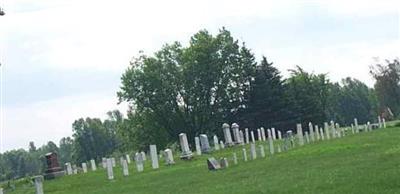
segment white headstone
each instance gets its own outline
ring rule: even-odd
[[[200,136],[200,140],[201,150],[202,152],[207,153],[211,152],[211,148],[209,144],[208,137],[206,134],[201,134]]]
[[[128,162],[127,164],[127,162],[124,158],[122,162],[123,174],[125,176],[129,176]]]
[[[338,123],[335,123],[335,129],[337,130],[335,130],[337,134],[337,137],[341,138],[342,134],[342,131]]]
[[[167,149],[164,151],[165,157],[165,161],[167,165],[170,165],[175,164],[172,151],[171,149]]]
[[[386,128],[386,122],[385,118],[382,119],[383,123],[383,128]]]
[[[356,133],[360,132],[359,131],[358,121],[357,118],[354,118],[354,124]]]
[[[113,180],[114,179],[113,172],[113,165],[112,160],[113,159],[109,158],[107,160],[107,172],[108,178],[109,180]]]
[[[265,130],[263,127],[260,128],[261,132],[261,139],[262,141],[266,141],[266,137]]]
[[[72,175],[73,173],[73,172],[72,168],[71,163],[67,162],[69,163],[65,163],[66,171],[67,171],[67,175]]]
[[[130,155],[128,154],[126,154],[126,159],[128,164],[132,163],[131,162]]]
[[[196,153],[197,155],[201,155],[202,154],[201,150],[200,141],[199,137],[195,137],[195,143]]]
[[[272,136],[271,131],[272,130],[268,129],[268,138],[269,146],[269,150],[272,155],[274,154],[274,147],[273,140]]]
[[[265,153],[264,146],[263,145],[259,145],[260,153],[260,155],[263,159],[265,157]]]
[[[309,136],[308,131],[305,131],[305,133],[306,143],[310,143],[310,139]]]
[[[34,179],[35,188],[36,192],[36,194],[44,194],[43,189],[43,176],[36,176],[32,179]]]
[[[139,153],[143,156],[142,157],[143,161],[146,161],[147,160],[146,155],[147,154],[143,151]]]
[[[220,142],[220,148],[223,149],[225,148],[225,145],[223,141],[221,139]]]
[[[237,158],[237,157],[236,153],[233,153],[233,160],[235,165],[238,163]]]
[[[87,173],[87,164],[85,163],[83,163],[81,164],[83,172],[86,173]]]
[[[143,154],[141,153],[136,153],[135,155],[135,159],[137,170],[138,172],[142,172],[144,168],[143,165],[144,160],[143,159]]]
[[[106,169],[107,167],[107,158],[104,158],[103,156],[102,161],[102,165],[103,169]]]
[[[245,128],[245,138],[246,142],[244,143],[249,144],[249,132],[248,128]]]
[[[367,123],[367,131],[372,131],[372,127],[369,121]]]
[[[256,149],[256,145],[253,143],[251,143],[250,146],[250,156],[252,160],[256,159],[257,158]]]
[[[327,122],[324,122],[324,124],[325,132],[324,132],[326,136],[326,139],[329,140],[330,138],[330,133],[329,126]]]
[[[310,121],[309,124],[309,129],[310,135],[311,139],[310,137],[311,142],[314,142],[315,141],[314,137],[315,138],[314,132],[313,125]]]
[[[215,150],[219,150],[220,148],[218,138],[215,134],[213,137],[214,144],[214,148]]]
[[[271,128],[271,131],[273,140],[276,140],[276,132],[275,128]]]
[[[241,130],[239,130],[239,134],[240,144],[243,145],[245,144],[244,135],[243,131]]]
[[[256,140],[261,141],[262,141],[261,130],[259,129],[257,129],[258,139]]]
[[[351,126],[352,134],[356,134],[355,133],[354,125],[352,123]]]
[[[188,140],[187,142],[187,137],[185,133],[181,133],[180,135],[179,133],[179,138],[180,142],[181,150],[182,151],[181,156],[182,159],[190,159],[193,155],[189,147]]]
[[[152,162],[152,168],[154,169],[158,169],[159,167],[158,158],[156,145],[150,145],[150,154]]]
[[[247,160],[247,153],[245,148],[242,149],[243,154],[243,158],[246,163]]]
[[[337,136],[335,125],[333,121],[331,119],[330,124],[330,126],[333,139],[334,138],[338,137]]]
[[[255,132],[251,131],[251,137],[252,143],[255,143],[255,140],[254,133]]]
[[[378,124],[379,128],[382,128],[382,120],[380,116],[378,116]]]
[[[5,194],[3,192],[3,188],[0,188],[0,194]]]
[[[239,125],[237,123],[233,123],[231,126],[234,136],[234,143],[238,144],[242,142],[240,142],[239,131]]]
[[[297,124],[297,128],[296,126],[297,130],[297,134],[299,142],[300,147],[301,146],[304,145],[303,133],[301,124]]]
[[[94,159],[92,159],[90,160],[91,164],[91,169],[92,171],[96,171],[97,169],[96,164]]]
[[[324,132],[322,128],[319,128],[321,139],[322,140],[324,140],[325,139]]]
[[[281,140],[282,139],[282,135],[280,130],[278,130],[278,139]]]
[[[315,140],[320,140],[321,139],[319,131],[319,129],[318,125],[315,125],[314,132],[315,130],[315,137],[316,135]]]
[[[78,174],[78,169],[75,163],[72,167],[73,171],[74,174]]]
[[[223,131],[226,145],[228,146],[232,146],[233,145],[232,136],[231,136],[229,124],[225,123],[222,126]]]

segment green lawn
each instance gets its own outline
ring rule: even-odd
[[[160,163],[160,169],[152,171],[149,160],[146,164],[145,171],[137,174],[134,164],[130,164],[130,177],[122,177],[122,171],[120,167],[114,169],[115,181],[108,181],[105,170],[101,169],[95,172],[64,177],[59,179],[45,182],[44,186],[45,194],[86,194],[95,193],[114,194],[143,193],[285,193],[323,193],[342,194],[355,193],[359,194],[374,193],[380,194],[385,193],[400,193],[400,128],[388,128],[365,133],[361,133],[327,141],[319,142],[295,148],[291,150],[270,156],[268,150],[266,150],[267,157],[244,162],[242,158],[241,146],[213,153],[213,157],[230,157],[230,168],[213,172],[207,170],[206,159],[209,155],[204,155],[189,162],[176,159],[177,164],[173,166],[166,166]],[[34,188],[30,186],[20,187],[16,191],[8,193],[34,193]],[[233,152],[237,152],[239,164],[235,166],[231,160]]]

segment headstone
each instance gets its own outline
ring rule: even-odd
[[[207,160],[207,165],[209,170],[216,170],[221,169],[221,167],[218,161],[213,157],[209,158]]]
[[[380,116],[378,116],[378,124],[379,128],[382,128],[382,121]]]
[[[309,129],[310,135],[311,139],[310,137],[311,142],[314,142],[315,141],[314,137],[315,138],[314,132],[313,125],[310,121],[309,124]]]
[[[195,137],[195,143],[196,153],[197,155],[201,155],[202,154],[201,150],[200,141],[199,137]]]
[[[261,141],[263,140],[260,138],[262,138],[261,134],[261,130],[259,129],[257,129],[258,139],[256,140]]]
[[[143,165],[144,160],[143,159],[143,154],[141,153],[136,153],[135,155],[135,159],[136,167],[138,172],[142,172],[144,168]]]
[[[150,145],[150,154],[152,162],[152,168],[154,169],[158,169],[159,167],[158,159],[157,154],[157,150],[156,145]]]
[[[273,140],[276,140],[276,132],[275,128],[271,128],[271,131]]]
[[[218,138],[215,134],[213,137],[214,144],[214,148],[215,150],[219,150],[220,148]]]
[[[260,128],[261,132],[261,139],[262,141],[266,141],[266,137],[265,130],[263,127]]]
[[[132,163],[131,162],[130,155],[128,154],[126,154],[126,159],[128,164]]]
[[[237,154],[235,153],[233,153],[233,160],[235,165],[238,164],[237,158]]]
[[[5,194],[3,192],[3,188],[0,188],[0,194]]]
[[[249,144],[249,132],[248,128],[245,128],[245,136],[246,144]]]
[[[122,164],[123,176],[129,176],[129,172],[127,160],[123,159]]]
[[[268,129],[268,138],[269,146],[269,150],[272,156],[274,153],[274,147],[273,140],[271,132],[272,131]]]
[[[221,168],[228,168],[229,166],[229,164],[227,158],[221,158],[220,160],[220,164]]]
[[[355,133],[354,125],[352,123],[351,126],[352,134],[356,134]]]
[[[182,152],[180,158],[183,159],[190,159],[194,156],[193,155],[189,147],[188,140],[187,142],[187,137],[185,133],[181,133],[180,135],[179,133],[179,137],[181,149]]]
[[[251,137],[252,143],[255,143],[255,140],[254,133],[255,132],[251,131]]]
[[[202,152],[207,153],[211,152],[211,147],[210,147],[207,135],[203,134],[200,135],[201,150]]]
[[[72,168],[71,163],[67,162],[69,163],[65,163],[65,164],[67,175],[72,175],[73,173],[73,172]]]
[[[143,150],[140,154],[142,154],[142,158],[144,162],[145,161],[147,160],[146,154]]]
[[[256,149],[256,145],[253,143],[251,143],[250,146],[250,156],[252,160],[255,160],[257,158]]]
[[[81,165],[82,167],[83,173],[87,173],[87,164],[86,163],[82,163]]]
[[[114,157],[111,158],[112,166],[115,167],[116,167],[116,161]]]
[[[282,140],[282,134],[280,130],[278,130],[278,139],[281,140]]]
[[[47,167],[45,171],[44,178],[45,179],[47,180],[56,178],[57,177],[63,176],[65,173],[59,164],[57,154],[54,152],[50,152],[52,153],[48,153],[45,155]]]
[[[287,130],[287,138],[290,143],[289,147],[292,148],[296,147],[295,146],[295,142],[294,138],[293,133],[290,129],[288,132]],[[286,148],[285,150],[287,150]]]
[[[102,160],[102,165],[103,169],[106,169],[107,167],[107,159],[103,157]]]
[[[372,131],[372,127],[369,121],[367,123],[367,131]]]
[[[337,123],[335,123],[335,129],[337,130],[335,130],[337,134],[337,137],[341,138],[342,135],[342,131],[339,124]]]
[[[301,124],[297,124],[297,134],[299,142],[299,143],[300,146],[304,145],[304,141],[303,136],[302,128]]]
[[[318,125],[315,125],[315,128],[314,128],[316,136],[315,140],[320,140],[321,139]]]
[[[35,187],[36,193],[37,194],[44,194],[43,189],[43,176],[37,176],[33,177]]]
[[[170,165],[175,164],[172,151],[171,149],[167,149],[164,151],[165,157],[165,161],[167,165]]]
[[[331,119],[330,124],[332,136],[334,138],[338,137],[337,136],[335,125],[333,121]]]
[[[113,165],[112,160],[113,159],[109,158],[107,160],[107,172],[108,178],[109,180],[113,180],[114,179],[113,172]]]
[[[91,169],[92,171],[96,171],[97,169],[96,164],[94,159],[92,159],[90,160],[91,164]]]
[[[354,118],[354,124],[356,133],[360,132],[359,131],[358,121],[357,118]]]
[[[324,132],[326,136],[326,139],[329,140],[330,138],[329,126],[327,122],[324,122],[324,124],[325,132]]]
[[[319,129],[320,132],[321,140],[324,140],[325,139],[324,132],[322,128]]]
[[[245,148],[242,149],[243,154],[243,158],[246,163],[247,160],[247,152]]]
[[[308,131],[305,131],[305,133],[306,143],[310,143],[310,139],[309,136]]]
[[[383,128],[386,128],[386,121],[384,117],[382,120],[383,124]]]
[[[263,145],[259,145],[260,153],[260,155],[263,159],[265,157],[265,153],[264,146]]]
[[[225,145],[223,141],[221,139],[220,142],[220,148],[223,149],[225,148]]]
[[[240,144],[243,145],[245,144],[244,134],[242,130],[239,130],[239,134]]]
[[[228,146],[232,146],[234,144],[232,140],[232,137],[230,131],[229,125],[226,123],[225,122],[222,126],[223,131],[225,140],[225,144]]]
[[[239,130],[239,125],[237,123],[233,123],[231,126],[233,132],[234,138],[234,143],[238,144],[240,143]]]
[[[78,169],[75,163],[72,167],[73,168],[73,172],[74,174],[78,174]]]

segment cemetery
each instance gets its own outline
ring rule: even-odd
[[[218,143],[217,136],[210,136],[214,138],[213,145],[209,144],[210,137],[204,134],[200,135],[200,145],[190,148],[185,134],[179,134],[181,150],[172,150],[168,148],[162,151],[154,145],[149,145],[149,151],[121,156],[118,165],[113,158],[103,158],[102,164],[96,164],[94,160],[79,165],[67,163],[61,175],[57,161],[57,156],[53,154],[48,155],[48,163],[49,170],[46,174],[47,180],[41,175],[32,177],[32,185],[28,186],[26,184],[6,193],[34,193],[38,194],[49,193],[224,193],[334,193],[342,192],[347,193],[394,193],[399,192],[399,185],[398,176],[400,169],[397,162],[400,158],[398,143],[400,132],[400,128],[387,126],[386,122],[377,124],[377,128],[373,129],[367,124],[360,126],[355,118],[355,124],[349,127],[341,128],[333,122],[325,123],[325,128],[318,133],[318,126],[314,127],[311,122],[307,128],[297,124],[295,133],[289,131],[285,135],[275,129],[267,129],[264,137],[264,129],[260,129],[260,135],[254,141],[250,141],[249,135],[254,133],[248,129],[240,129],[238,125],[234,123],[231,128],[227,123],[223,125],[224,136],[220,141],[226,141],[225,145]],[[54,172],[55,176],[48,176],[49,172]],[[192,153],[198,146],[200,150]]]

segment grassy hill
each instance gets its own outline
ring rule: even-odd
[[[45,194],[89,194],[93,193],[116,194],[141,193],[333,193],[380,193],[400,193],[400,128],[392,127],[371,132],[348,135],[340,139],[332,139],[328,141],[322,141],[295,148],[286,152],[278,153],[271,157],[266,149],[267,157],[244,162],[242,158],[241,146],[220,151],[198,157],[189,162],[176,159],[177,164],[173,166],[165,166],[160,160],[160,169],[152,170],[148,160],[143,173],[137,173],[133,162],[130,166],[130,176],[122,177],[122,169],[118,167],[114,168],[115,181],[108,181],[105,170],[99,169],[95,172],[64,177],[59,179],[44,182]],[[211,155],[215,157],[228,157],[231,163],[228,169],[212,172],[207,170],[206,159]],[[25,185],[10,193],[34,193],[34,187]],[[235,166],[231,160],[233,152],[237,152],[239,163]]]

